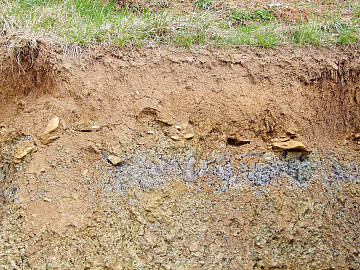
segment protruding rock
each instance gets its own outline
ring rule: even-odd
[[[193,138],[195,135],[194,133],[188,133],[184,135],[184,138],[188,140]]]
[[[241,146],[246,144],[250,144],[250,140],[249,140],[245,138],[235,136],[231,136],[227,138],[227,142],[229,145],[236,146]]]
[[[39,138],[41,142],[45,145],[49,144],[54,141],[58,139],[59,138],[60,138],[59,136],[55,135],[45,134],[47,135],[44,135]]]
[[[274,149],[282,150],[285,151],[290,150],[304,152],[308,152],[312,151],[308,148],[302,143],[297,141],[291,140],[287,141],[279,142],[274,142],[272,145]]]
[[[77,125],[77,129],[82,132],[89,132],[98,131],[102,128],[99,125],[94,122],[84,122],[86,123],[82,123]]]
[[[36,151],[37,149],[33,142],[27,141],[25,141],[21,143],[16,147],[16,151],[14,157],[14,163],[19,163],[29,154]]]
[[[354,133],[354,140],[360,140],[360,133],[356,133],[355,135]]]
[[[101,152],[98,146],[94,144],[90,144],[84,148],[84,150],[90,153],[95,154],[100,154]]]
[[[284,136],[279,137],[281,138],[277,138],[273,139],[273,142],[284,142],[289,141],[292,139],[290,137]]]
[[[58,128],[59,127],[59,123],[60,121],[58,117],[55,117],[50,120],[49,121],[47,126],[43,133],[38,136],[39,139],[42,143],[46,145],[54,141],[60,137],[58,136],[53,134]]]
[[[180,139],[181,138],[177,135],[174,135],[170,137],[171,139],[175,141],[179,141]]]
[[[124,159],[114,155],[110,155],[108,158],[108,160],[112,165],[116,166],[124,162]]]
[[[44,134],[48,134],[54,131],[58,128],[59,124],[59,118],[57,117],[52,118],[50,121],[49,121],[47,126],[44,132],[42,133]]]
[[[166,126],[170,126],[174,125],[174,121],[172,119],[164,118],[157,118],[156,121],[158,121],[160,123],[164,124]]]
[[[286,133],[288,134],[286,135],[292,136],[296,136],[298,132],[298,129],[294,127],[290,127],[292,128],[287,129]]]

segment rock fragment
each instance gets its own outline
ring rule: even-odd
[[[46,145],[54,141],[59,138],[59,136],[52,134],[58,129],[59,125],[59,121],[60,123],[59,117],[55,117],[50,120],[49,120],[48,124],[43,133],[38,136],[38,137],[41,142],[42,143]]]
[[[246,144],[250,144],[250,140],[249,140],[245,138],[235,136],[231,136],[227,138],[227,144],[234,146],[241,146]]]
[[[110,155],[108,158],[108,160],[112,165],[116,166],[124,162],[124,159],[114,155]]]
[[[87,123],[82,123],[77,125],[77,129],[82,132],[91,132],[98,131],[102,128],[99,125],[94,122],[85,122]]]
[[[29,154],[36,151],[37,149],[33,142],[28,141],[24,141],[17,146],[16,149],[14,157],[14,163],[19,163]]]
[[[288,134],[286,135],[293,136],[297,136],[298,130],[298,129],[294,127],[290,127],[292,128],[287,129],[286,133]]]
[[[53,118],[49,121],[47,126],[44,132],[43,131],[44,136],[46,134],[48,134],[54,131],[58,128],[59,124],[59,117],[55,117]]]
[[[165,125],[166,126],[170,126],[174,125],[174,121],[172,119],[164,118],[157,118],[156,121],[160,123]]]
[[[184,135],[184,138],[188,140],[193,138],[195,135],[194,133],[188,133]]]
[[[293,140],[290,140],[286,141],[274,142],[272,145],[273,148],[279,150],[286,151],[290,150],[295,151],[305,152],[309,152],[312,151],[308,148],[302,143],[298,141]]]
[[[177,135],[174,135],[170,137],[171,139],[175,141],[179,141],[180,139],[181,138]]]
[[[59,138],[60,138],[60,137],[56,135],[52,135],[48,134],[46,135],[44,135],[39,138],[41,142],[45,145],[50,144],[52,142],[53,142]]]

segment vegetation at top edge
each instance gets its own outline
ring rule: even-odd
[[[195,6],[203,10],[209,9],[212,8],[213,4],[212,0],[195,0],[193,3]]]
[[[275,20],[275,18],[271,11],[272,10],[261,8],[263,9],[245,10],[235,10],[229,14],[228,18],[234,23],[239,24],[243,24],[251,22],[264,23],[270,22]]]
[[[329,16],[296,23],[287,23],[276,18],[276,8],[238,9],[215,9],[213,0],[195,0],[192,4],[198,7],[199,11],[179,12],[168,7],[168,2],[160,1],[161,9],[142,8],[134,5],[117,6],[115,1],[85,0],[14,0],[12,1],[0,1],[0,19],[4,33],[11,34],[12,38],[25,39],[47,39],[55,43],[65,44],[86,45],[107,43],[119,46],[129,45],[138,46],[158,46],[162,44],[169,44],[190,47],[197,45],[224,46],[236,46],[243,45],[267,47],[271,48],[290,43],[301,45],[313,45],[318,46],[335,44],[346,45],[357,43],[359,38],[360,10],[360,4],[348,2],[346,8],[352,10],[352,18],[344,19],[340,16],[333,17]]]

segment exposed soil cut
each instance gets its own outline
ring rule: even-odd
[[[76,55],[47,50],[42,43],[36,50],[25,47],[11,55],[3,49],[0,91],[0,218],[0,265],[5,269],[319,269],[360,269],[360,191],[359,187],[360,173],[359,153],[360,129],[359,52],[353,48],[331,48],[325,49],[285,47],[280,50],[268,50],[257,48],[197,50],[193,52],[180,48],[137,49],[99,48]]]

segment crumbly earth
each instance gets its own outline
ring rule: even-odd
[[[360,269],[360,173],[359,150],[360,129],[359,54],[357,48],[313,48],[285,47],[280,50],[268,50],[257,48],[183,50],[179,48],[140,49],[98,48],[84,52],[48,49],[41,42],[38,49],[22,48],[16,56],[2,48],[2,69],[0,87],[0,269]],[[308,151],[293,151],[273,148],[274,142],[290,141],[301,142]],[[60,122],[50,132],[54,139],[44,144],[42,137],[49,121],[59,116]],[[30,146],[25,156],[20,155],[22,145]],[[109,156],[116,157],[116,166],[109,161]],[[13,159],[15,155],[22,158],[19,162]]]

